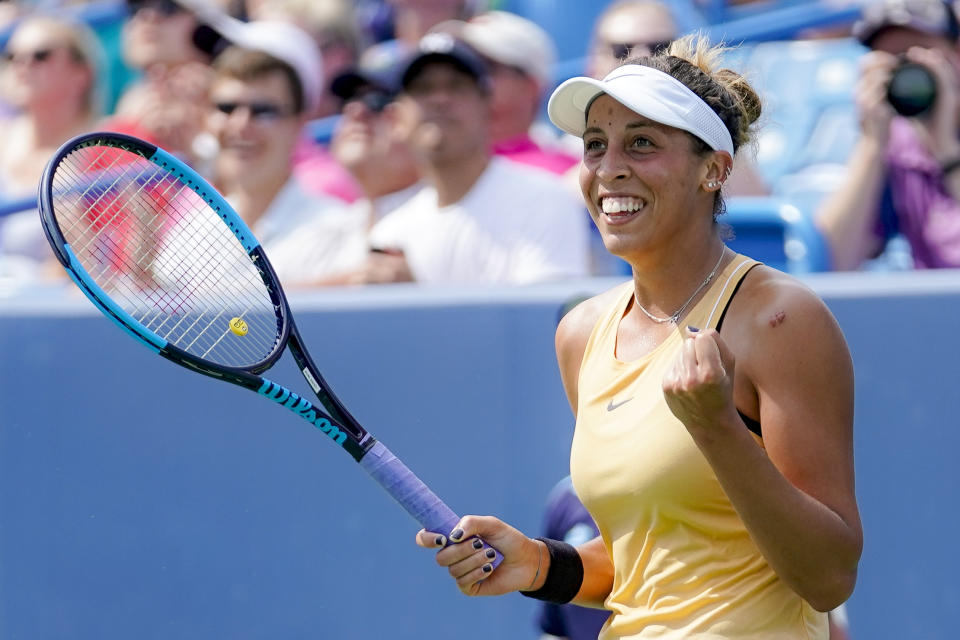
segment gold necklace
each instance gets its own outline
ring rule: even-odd
[[[713,279],[719,267],[725,252],[725,247],[721,253],[715,266],[713,269],[685,302],[671,315],[664,317],[657,316],[649,312],[639,301],[634,290],[634,300],[638,308],[651,320],[659,324],[672,323],[676,325],[681,317],[683,312],[692,301]]]

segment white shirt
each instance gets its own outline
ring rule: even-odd
[[[415,279],[421,283],[522,284],[588,275],[588,221],[585,209],[559,178],[546,172],[493,157],[475,184],[461,200],[449,206],[438,207],[436,189],[427,185],[403,205],[382,219],[371,231],[370,242],[373,247],[402,250]]]
[[[419,191],[420,186],[416,185],[384,196],[373,201],[361,199],[349,204],[334,205],[314,214],[306,223],[296,228],[296,232],[272,238],[269,244],[262,242],[270,260],[285,287],[308,286],[326,278],[346,274],[358,269],[364,264],[369,253],[368,232],[372,219],[380,219],[406,202]]]

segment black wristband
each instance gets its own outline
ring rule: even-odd
[[[567,543],[542,537],[535,538],[544,543],[549,553],[550,563],[543,586],[535,591],[520,591],[524,596],[557,604],[565,604],[571,601],[579,591],[583,581],[584,571],[582,560],[576,548]]]
[[[960,168],[960,157],[956,157],[949,160],[941,164],[941,170],[943,175],[948,175],[955,171],[956,169]]]

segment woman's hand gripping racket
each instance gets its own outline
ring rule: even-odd
[[[63,145],[49,163],[40,182],[39,202],[43,227],[52,248],[72,279],[104,314],[149,349],[181,366],[249,389],[286,408],[315,427],[355,458],[425,529],[447,536],[460,518],[380,442],[364,430],[329,389],[306,350],[295,325],[282,288],[264,252],[250,230],[214,188],[182,162],[157,147],[126,135],[95,133],[76,137]],[[322,405],[322,409],[281,385],[259,375],[278,360],[286,347]],[[494,567],[503,559],[497,551]]]

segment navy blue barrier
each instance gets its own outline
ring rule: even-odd
[[[535,638],[535,603],[516,595],[491,599],[463,598],[428,553],[413,546],[414,521],[321,434],[249,392],[183,371],[128,340],[84,300],[47,291],[29,291],[0,302],[0,638],[61,639],[340,639],[454,637],[462,640]],[[323,371],[354,413],[457,511],[498,513],[532,534],[538,530],[546,493],[565,472],[572,422],[554,362],[553,336],[558,308],[573,295],[605,288],[611,281],[586,281],[548,287],[466,293],[405,287],[338,290],[294,297],[293,304],[303,333]],[[913,274],[820,274],[805,280],[825,297],[849,338],[857,373],[856,437],[857,486],[867,538],[859,582],[848,608],[855,639],[954,638],[960,601],[960,552],[950,533],[960,529],[957,410],[953,366],[960,358],[960,343],[946,319],[960,316],[960,272]],[[296,383],[300,376],[288,361],[271,377]]]

